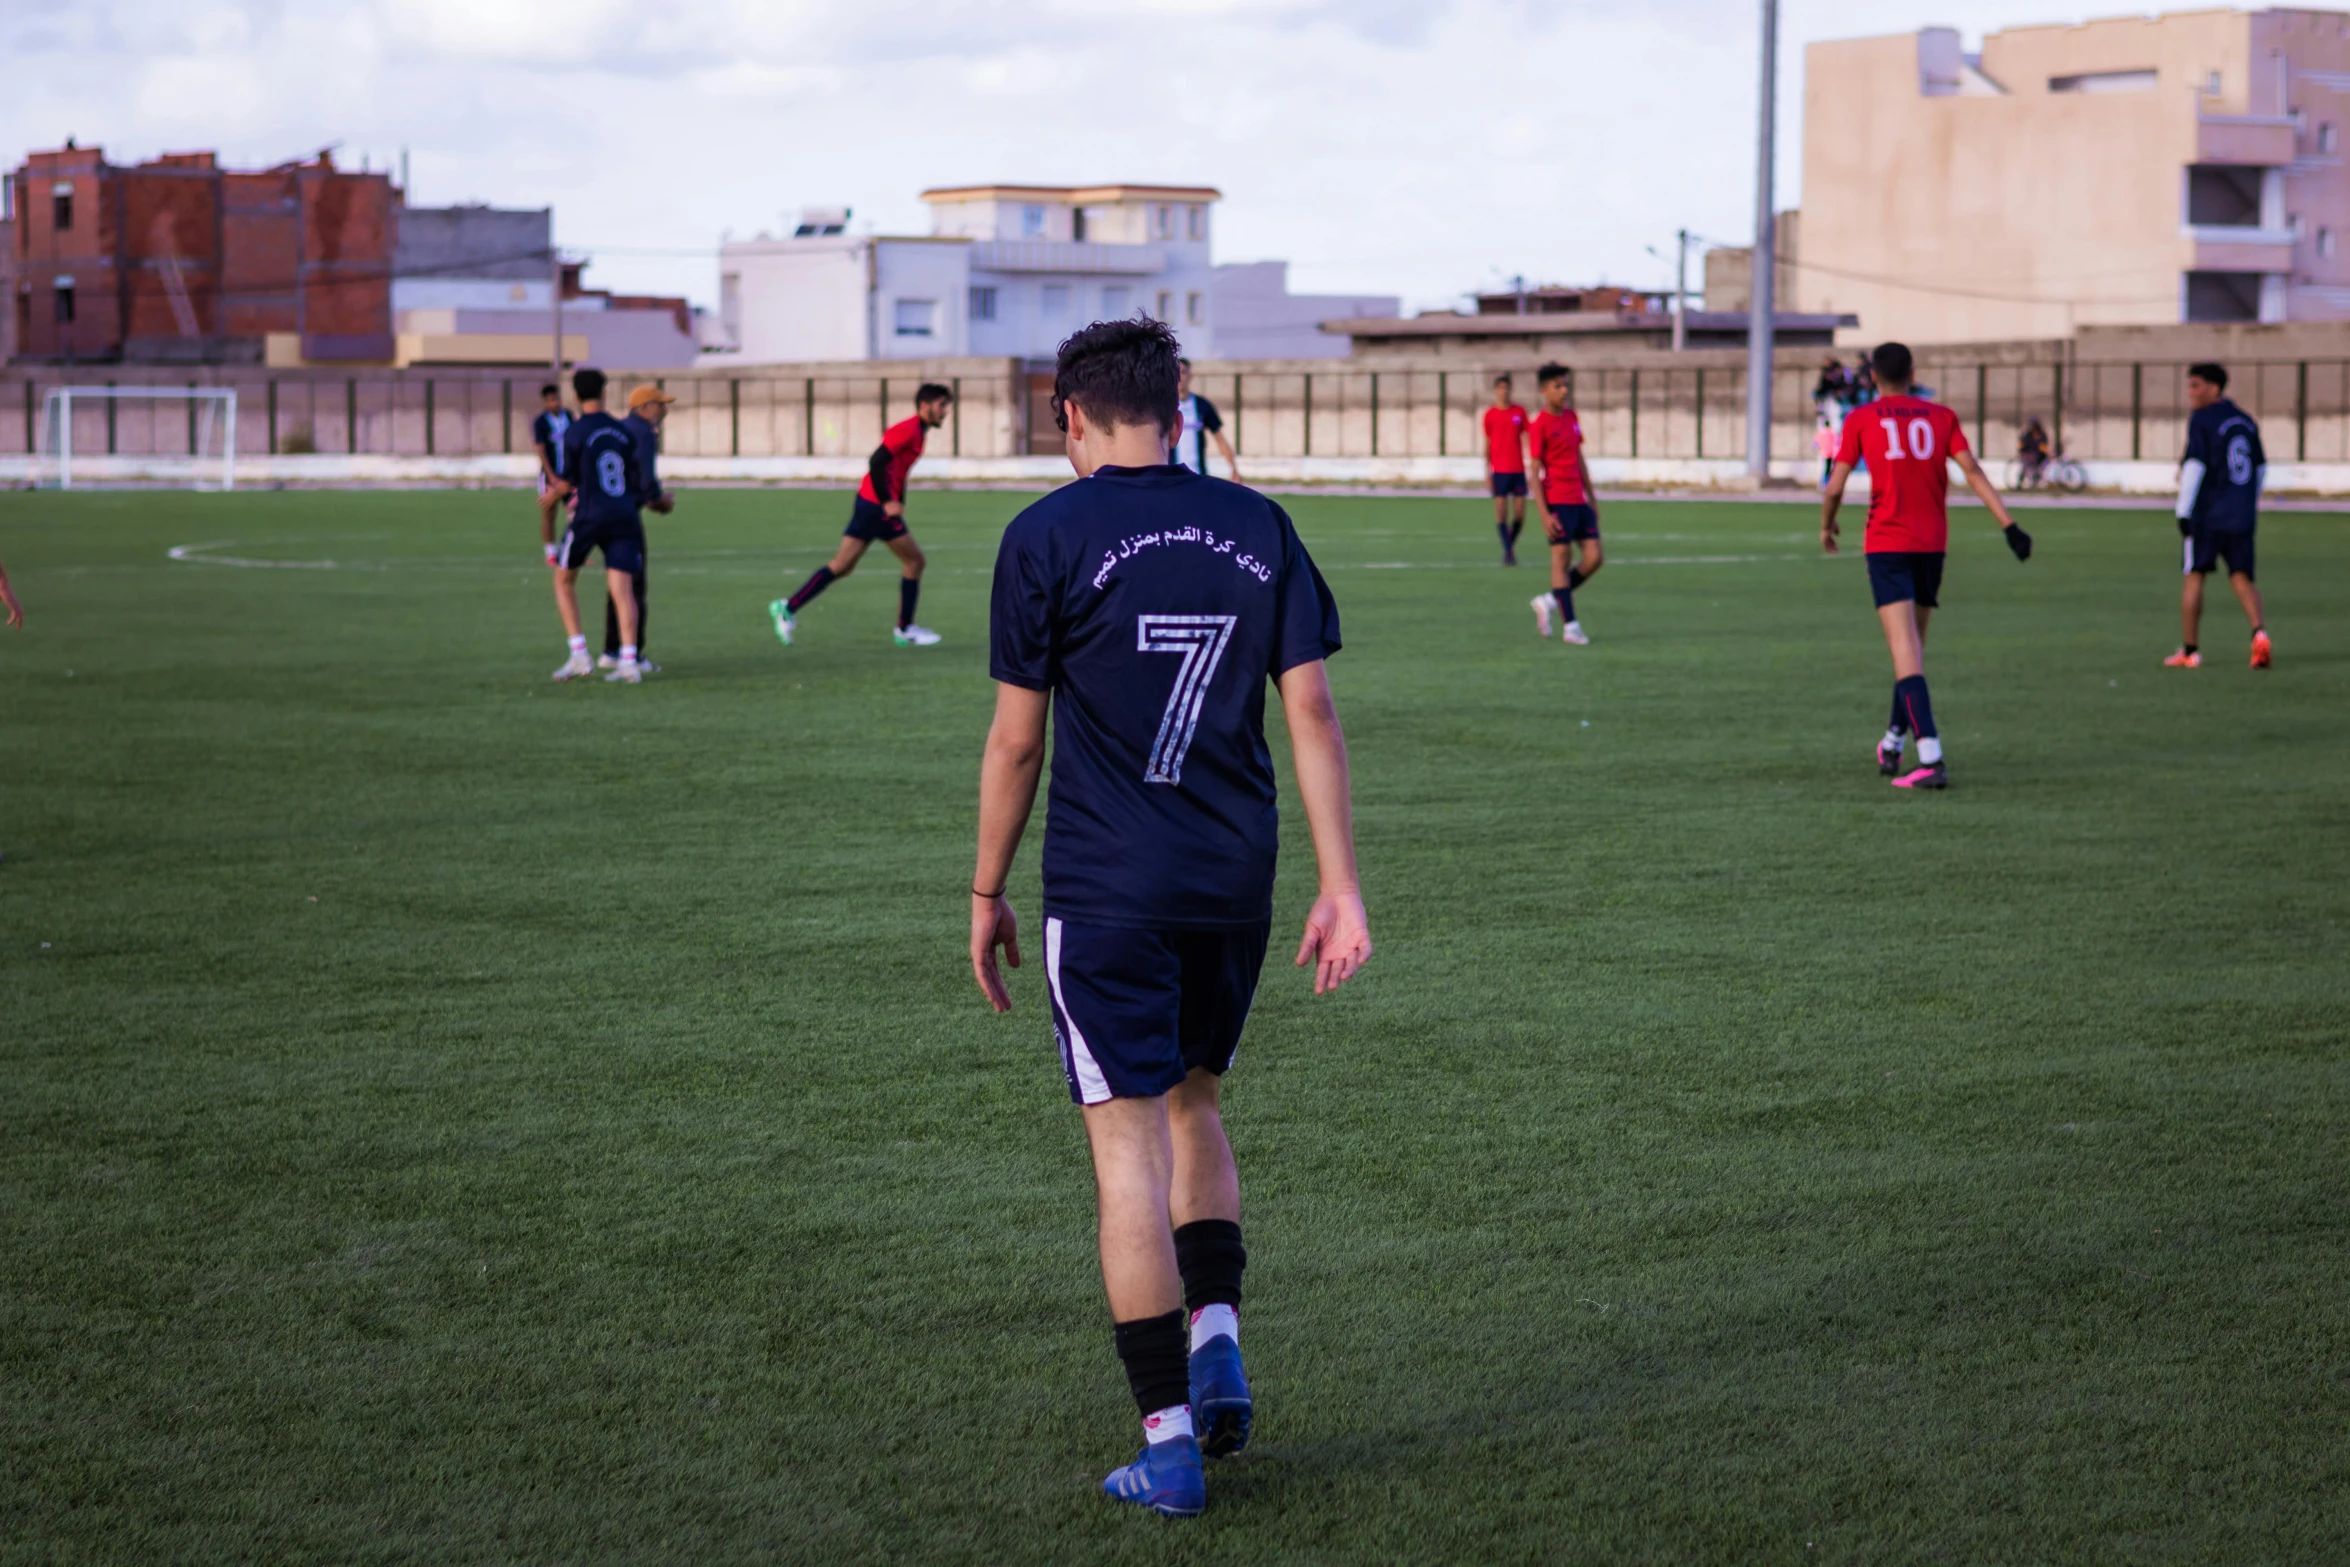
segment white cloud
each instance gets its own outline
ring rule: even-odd
[[[1637,8],[1574,0],[929,0],[567,0],[561,7],[510,0],[14,0],[0,16],[0,54],[14,56],[14,89],[0,105],[0,147],[50,147],[72,134],[125,160],[204,145],[258,165],[340,141],[344,159],[385,167],[411,148],[417,199],[555,207],[562,242],[597,254],[593,282],[712,298],[717,237],[773,227],[800,204],[845,201],[885,229],[923,231],[923,186],[984,181],[1171,180],[1222,187],[1219,255],[1292,260],[1293,286],[1442,301],[1503,278],[1662,281],[1666,270],[1645,252],[1680,227],[1731,239],[1750,231],[1757,9],[1725,0],[1672,0]],[[1782,36],[1782,202],[1797,199],[1802,43],[1953,21],[1918,0],[1808,0]],[[2063,19],[2010,0],[1989,0],[1954,20],[1970,29]]]

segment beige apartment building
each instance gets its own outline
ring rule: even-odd
[[[1902,339],[1922,343],[2071,337],[2080,326],[2350,320],[2350,179],[2342,139],[2350,124],[2350,12],[2270,10],[2191,12],[1992,32],[1977,55],[1964,54],[1954,29],[1813,44],[1806,51],[1802,242],[1792,270],[1796,310],[1857,314],[1852,340]]]

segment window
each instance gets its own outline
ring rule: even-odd
[[[1163,322],[1172,321],[1173,296],[1171,291],[1162,290],[1157,292],[1154,318]]]
[[[2338,140],[2337,128],[2334,122],[2321,122],[2318,129],[2318,150],[2324,154],[2332,154],[2337,150]]]
[[[2222,89],[2222,73],[2216,70],[2208,72],[2204,90],[2207,95],[2216,96],[2220,94]]]
[[[900,337],[930,337],[934,335],[937,309],[936,301],[927,299],[898,299],[894,305],[895,334]]]
[[[2335,247],[2334,231],[2329,227],[2320,226],[2316,232],[2316,252],[2322,258],[2329,258],[2333,256]]]
[[[2079,74],[2049,78],[2048,89],[2053,94],[2076,93],[2110,93],[2152,91],[2157,87],[2158,72],[2152,68]]]
[[[1173,238],[1175,232],[1172,205],[1159,205],[1155,210],[1154,218],[1156,237],[1163,239]]]
[[[1202,206],[1194,205],[1187,208],[1187,228],[1188,238],[1193,241],[1200,241],[1206,239],[1206,209]]]
[[[1101,320],[1115,320],[1123,318],[1130,308],[1130,290],[1125,286],[1114,285],[1105,287],[1102,291]]]
[[[1072,238],[1079,243],[1088,239],[1088,216],[1085,208],[1077,208],[1072,210]]]
[[[75,289],[71,278],[59,278],[55,286],[55,320],[62,325],[72,324],[75,319]]]
[[[2188,223],[2197,226],[2259,227],[2262,203],[2262,172],[2259,168],[2228,165],[2191,165],[2188,171]]]
[[[73,225],[73,187],[70,182],[60,181],[53,184],[53,228],[61,233],[72,230]]]
[[[1070,287],[1063,284],[1045,284],[1041,290],[1042,311],[1046,320],[1057,322],[1065,319],[1069,313],[1070,299]]]
[[[1204,297],[1201,292],[1193,291],[1186,295],[1186,319],[1189,324],[1197,325],[1204,323]]]
[[[1042,205],[1030,204],[1021,208],[1021,232],[1023,237],[1032,238],[1041,238],[1045,232],[1045,210]]]
[[[2187,322],[2253,322],[2259,320],[2260,278],[2259,274],[2210,271],[2196,271],[2185,274],[2184,315]]]
[[[969,288],[969,318],[973,321],[994,321],[997,317],[997,289],[993,286],[974,286]]]

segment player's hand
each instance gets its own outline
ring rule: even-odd
[[[904,507],[902,501],[893,500],[884,503],[883,508],[885,515],[891,518],[902,518],[904,514]]]
[[[1824,552],[1830,555],[1839,554],[1839,525],[1833,517],[1822,520],[1821,541]]]
[[[2003,527],[2003,537],[2019,562],[2028,560],[2032,552],[2032,537],[2018,525],[2011,522]]]
[[[543,546],[544,559],[547,565],[554,566],[559,563],[559,546],[553,542],[546,542]]]
[[[1317,898],[1307,918],[1296,966],[1314,965],[1316,995],[1335,990],[1359,971],[1374,951],[1367,929],[1367,913],[1359,891],[1338,895],[1325,894]]]
[[[974,894],[972,899],[971,956],[976,980],[995,1013],[1009,1012],[1013,1004],[997,963],[995,948],[1000,945],[1012,969],[1022,966],[1017,940],[1017,918],[1011,905],[1005,897],[987,898]]]
[[[666,515],[671,513],[674,508],[674,496],[672,492],[663,491],[651,504],[651,509],[659,514]]]

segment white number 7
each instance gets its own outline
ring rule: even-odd
[[[1194,735],[1209,685],[1239,617],[1226,615],[1145,614],[1138,617],[1138,652],[1182,653],[1184,661],[1177,675],[1146,767],[1145,782],[1179,784],[1182,765]]]

